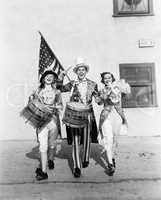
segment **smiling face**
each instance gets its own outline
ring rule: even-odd
[[[111,74],[105,74],[103,80],[103,81],[105,85],[110,87],[112,83],[112,78]]]
[[[82,80],[86,77],[87,71],[85,66],[82,66],[78,68],[76,72],[77,75],[79,80]]]
[[[45,84],[49,85],[53,83],[55,80],[55,79],[54,75],[50,74],[49,74],[45,76],[44,80]]]

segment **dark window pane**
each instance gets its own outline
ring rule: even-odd
[[[152,87],[150,86],[145,86],[141,87],[143,86],[135,87],[137,86],[132,86],[131,89],[131,94],[129,98],[127,100],[126,96],[125,99],[124,97],[122,103],[124,107],[130,107],[128,106],[132,107],[130,106],[137,107],[145,107],[149,106],[153,104],[152,97]]]
[[[131,83],[135,82],[139,83],[137,82],[144,83],[142,82],[147,83],[152,82],[152,75],[151,68],[149,67],[143,66],[145,67],[139,66],[141,67],[135,67],[129,66],[131,67],[123,67],[121,70],[120,76],[125,78],[127,81]]]
[[[127,97],[128,96],[122,95],[122,106],[125,107],[150,107],[157,106],[156,95],[155,82],[155,78],[154,63],[133,63],[131,64],[120,64],[120,78],[124,79],[130,84],[131,88],[131,95]]]

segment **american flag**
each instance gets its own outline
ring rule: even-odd
[[[39,56],[39,76],[43,74],[45,70],[47,70],[51,65],[53,66],[51,70],[53,70],[58,76],[63,69],[64,71],[64,69],[58,59],[53,52],[49,46],[41,33],[42,32],[39,32],[41,37],[40,49]]]

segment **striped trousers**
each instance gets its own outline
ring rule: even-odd
[[[68,133],[70,129],[70,131],[72,136],[72,156],[73,160],[74,168],[81,168],[81,163],[86,161],[89,162],[90,150],[90,131],[89,127],[81,128],[76,128],[70,127],[66,126]],[[83,143],[83,150],[81,154],[80,152],[80,144]]]

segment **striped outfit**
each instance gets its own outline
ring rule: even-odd
[[[89,114],[87,127],[83,128],[74,128],[70,126],[66,126],[67,137],[67,141],[69,145],[73,145],[72,156],[73,158],[74,168],[81,168],[81,161],[84,162],[89,162],[90,150],[90,144],[91,142],[96,143],[98,142],[97,139],[98,134],[96,122],[92,105],[92,99],[93,95],[95,97],[97,93],[97,84],[94,82],[90,80],[85,78],[82,82],[76,81],[71,81],[65,85],[62,85],[60,82],[58,88],[63,92],[73,91],[72,92],[70,100],[72,102],[80,102],[91,107]],[[80,158],[80,144],[83,144],[83,153],[82,158]]]

